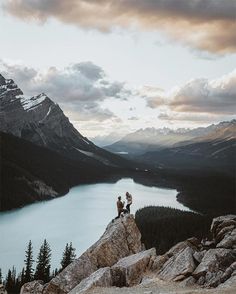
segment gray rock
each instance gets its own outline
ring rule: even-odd
[[[223,283],[218,286],[217,289],[230,289],[230,288],[235,290],[236,288],[236,275],[231,276],[228,280],[227,280]]]
[[[46,294],[52,293],[63,294],[67,293],[77,286],[81,281],[91,275],[95,271],[100,268],[106,267],[110,267],[119,261],[120,259],[129,255],[137,253],[141,251],[141,235],[136,225],[133,215],[127,215],[124,217],[116,220],[112,223],[109,224],[105,232],[99,240],[93,245],[80,257],[49,282],[45,288],[43,293]]]
[[[197,263],[201,263],[202,260],[206,252],[206,250],[202,250],[204,251],[198,251],[194,252],[193,256]]]
[[[151,268],[152,271],[158,272],[162,269],[163,265],[167,262],[168,259],[169,261],[169,257],[165,254],[166,255],[158,256],[156,257],[153,262]]]
[[[192,274],[196,279],[199,279],[200,277],[204,277],[204,285],[207,286],[217,286],[220,282],[225,271],[236,259],[236,252],[233,250],[220,248],[218,249],[211,249],[207,251],[202,260],[195,270]]]
[[[43,290],[43,288],[44,282],[39,280],[35,280],[37,281],[30,282],[23,285],[21,289],[20,294],[41,294]]]
[[[211,227],[211,231],[214,239],[215,239],[217,243],[223,239],[228,232],[231,232],[235,227],[236,229],[236,215],[224,215],[226,216],[221,216],[213,219]],[[225,229],[226,228],[228,229]]]
[[[141,252],[124,258],[119,260],[115,265],[111,267],[111,271],[112,275],[113,283],[114,286],[122,287],[125,286],[129,287],[139,283],[141,282],[144,273],[149,266],[150,261],[153,256],[156,256],[156,252],[155,248],[153,248],[146,251]]]
[[[107,267],[99,269],[93,273],[88,277],[80,282],[80,284],[70,291],[69,294],[81,294],[85,293],[90,289],[95,286],[106,287],[112,286],[112,282],[111,273],[110,267]]]
[[[185,276],[189,275],[194,271],[196,267],[193,257],[194,251],[191,247],[188,247],[174,255],[165,263],[163,267],[159,273],[159,277],[165,280],[176,280],[178,276]],[[183,278],[185,277],[181,277],[181,279]]]
[[[221,241],[218,243],[216,247],[219,248],[229,248],[236,249],[236,226],[233,230],[229,230],[229,228],[231,228],[234,226],[230,226],[226,228],[228,229],[226,231],[225,229],[225,234]]]
[[[195,285],[196,281],[194,277],[191,276],[187,278],[180,282],[182,283],[180,283],[183,287],[187,287]]]

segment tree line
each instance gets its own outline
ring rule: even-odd
[[[45,238],[39,250],[36,261],[36,267],[33,266],[35,261],[33,254],[33,248],[31,240],[29,242],[26,249],[25,253],[24,266],[21,271],[18,275],[14,266],[9,270],[4,281],[3,279],[1,269],[0,270],[0,284],[3,284],[8,293],[11,294],[19,293],[21,288],[24,283],[30,282],[34,280],[41,280],[47,283],[73,261],[74,261],[76,257],[75,250],[71,242],[66,244],[64,251],[63,251],[59,269],[57,268],[52,271],[51,268],[51,256],[52,252],[49,244]]]
[[[169,250],[173,246],[179,242],[187,239],[191,237],[196,237],[200,240],[207,237],[210,238],[209,232],[211,223],[214,216],[212,215],[203,215],[196,213],[188,211],[184,211],[177,209],[166,207],[151,206],[140,209],[136,212],[135,219],[142,236],[142,241],[147,249],[154,247],[156,248],[157,254],[163,254]]]

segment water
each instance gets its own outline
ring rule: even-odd
[[[35,260],[40,246],[45,238],[50,243],[52,251],[52,268],[59,267],[61,256],[66,243],[72,241],[73,245],[76,249],[77,257],[83,252],[101,236],[110,220],[116,216],[116,204],[117,196],[120,195],[125,199],[125,192],[128,191],[133,195],[133,204],[131,207],[131,213],[135,213],[136,210],[145,206],[152,205],[168,206],[184,210],[190,210],[176,201],[177,190],[163,189],[155,187],[149,187],[136,183],[131,179],[123,179],[115,183],[101,183],[97,184],[83,185],[72,188],[66,196],[49,201],[39,202],[13,211],[0,213],[0,266],[4,275],[11,266],[16,266],[17,272],[23,267],[24,253],[29,240],[32,239]]]

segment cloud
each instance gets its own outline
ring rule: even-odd
[[[236,113],[236,71],[235,71],[221,78],[210,81],[206,79],[201,79],[193,80],[188,83],[182,87],[178,90],[174,94],[170,103],[170,109],[180,112],[194,112],[209,113],[228,114],[232,114]]]
[[[35,69],[19,64],[11,64],[1,61],[0,63],[0,67],[4,76],[14,79],[16,82],[27,96],[32,96],[42,92],[46,93],[52,100],[60,104],[63,109],[69,117],[73,120],[85,121],[90,120],[99,122],[117,118],[115,114],[110,110],[102,107],[102,102],[109,98],[113,98],[122,100],[126,100],[128,95],[130,95],[130,91],[126,89],[126,84],[114,81],[110,81],[102,68],[90,62],[83,62],[71,65],[63,69],[59,69],[55,67],[51,67],[44,71],[38,71]]]
[[[54,18],[64,23],[73,24],[86,29],[97,29],[104,32],[110,31],[115,27],[138,27],[145,30],[159,30],[165,33],[172,39],[194,48],[215,53],[227,53],[236,51],[236,24],[235,20],[236,10],[236,2],[232,0],[196,0],[192,1],[188,0],[120,0],[102,0],[98,1],[94,0],[9,0],[4,2],[4,9],[12,15],[21,19],[35,21],[42,23],[51,18]]]
[[[180,87],[168,93],[163,93],[162,96],[152,97],[146,96],[147,105],[151,108],[157,108],[163,106],[167,107],[171,110],[177,113],[191,113],[206,114],[206,113],[214,115],[216,114],[223,115],[231,115],[236,113],[236,70],[229,74],[217,79],[212,80],[204,79],[198,79],[192,80]],[[165,118],[163,113],[160,118]]]

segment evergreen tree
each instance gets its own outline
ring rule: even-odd
[[[6,283],[5,287],[8,293],[16,293],[16,271],[14,266],[11,271],[9,268],[8,273],[6,279]]]
[[[2,272],[0,267],[0,284],[4,283],[3,282],[2,277]]]
[[[76,256],[75,252],[75,248],[73,248],[72,243],[71,241],[70,244],[67,243],[65,248],[63,254],[61,262],[61,267],[60,271],[61,271],[65,268],[72,262],[73,262]]]
[[[50,270],[51,264],[50,266],[51,256],[51,251],[50,247],[48,243],[45,239],[40,249],[37,259],[37,263],[36,267],[35,274],[34,278],[38,280],[43,280],[44,282],[48,282],[50,279]]]
[[[28,244],[27,249],[25,252],[25,261],[24,259],[25,267],[25,271],[23,279],[24,283],[25,283],[29,282],[33,280],[33,261],[34,263],[33,256],[33,249],[31,239]]]

